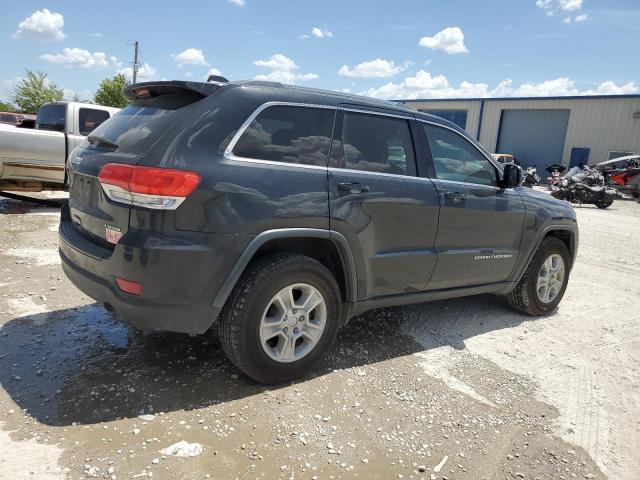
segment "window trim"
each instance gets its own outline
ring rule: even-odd
[[[327,109],[336,111],[337,107],[328,105],[301,103],[281,101],[273,101],[264,103],[254,110],[254,112],[250,115],[236,132],[227,146],[223,154],[224,158],[228,160],[239,161],[271,165],[275,165],[298,168],[315,169],[327,170],[327,166],[311,165],[292,163],[238,156],[233,153],[233,150],[240,139],[247,129],[259,114],[270,107],[281,106]]]
[[[489,154],[485,153],[484,148],[479,148],[475,141],[472,137],[463,135],[455,129],[439,123],[417,118],[415,119],[419,122],[446,129],[451,131],[470,143],[470,144],[496,168],[498,175],[497,181],[499,183],[504,173],[504,167],[498,162]],[[433,181],[446,182],[452,182],[457,184],[478,186],[500,190],[505,190],[498,185],[497,186],[468,182],[463,182],[452,180],[440,179],[435,176],[430,177]],[[429,160],[433,167],[433,158],[430,145],[426,131],[422,133],[425,135],[425,140],[429,153]]]

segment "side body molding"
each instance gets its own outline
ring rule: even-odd
[[[336,246],[340,255],[342,265],[346,273],[346,302],[357,302],[357,277],[355,264],[351,250],[347,240],[342,234],[331,230],[309,228],[271,229],[256,235],[243,252],[229,273],[222,287],[218,292],[213,302],[214,318],[217,317],[246,267],[260,247],[272,240],[286,238],[314,238],[331,240]]]

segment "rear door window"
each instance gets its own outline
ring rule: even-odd
[[[245,130],[233,148],[233,155],[243,158],[297,164],[317,166],[327,166],[335,113],[335,109],[331,108],[305,107],[278,105],[268,107],[257,115]]]
[[[48,105],[43,105],[38,111],[36,122],[36,129],[45,130],[64,132],[65,128],[66,104],[50,104]]]
[[[80,134],[85,136],[92,132],[92,131],[109,118],[109,112],[104,110],[100,110],[88,108],[79,108],[79,128]]]
[[[412,139],[408,121],[403,119],[380,115],[344,111],[342,130],[342,142],[343,148],[342,157],[338,161],[337,167],[378,173],[415,176],[415,163]]]
[[[431,125],[424,125],[433,161],[436,178],[445,180],[493,186],[497,186],[497,174],[495,166],[474,146],[467,140],[459,134],[451,130]]]

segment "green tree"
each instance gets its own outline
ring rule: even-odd
[[[113,77],[102,80],[99,87],[94,96],[94,102],[99,105],[121,108],[126,107],[129,103],[129,101],[123,93],[123,89],[129,84],[123,74],[118,74]]]
[[[16,111],[15,107],[11,104],[6,102],[0,101],[0,111],[7,112],[14,112]]]
[[[26,69],[26,77],[22,79],[13,93],[11,99],[12,102],[19,107],[21,111],[25,113],[36,114],[39,108],[45,103],[55,101],[63,100],[63,90],[59,88],[53,83],[47,80],[47,74],[41,71],[35,72]]]

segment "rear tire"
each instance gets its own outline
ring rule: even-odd
[[[614,201],[614,198],[610,196],[605,197],[597,200],[595,204],[597,207],[601,209],[605,209],[612,205]]]
[[[560,239],[553,237],[544,238],[519,283],[508,295],[509,304],[517,311],[533,316],[542,316],[551,313],[561,301],[567,286],[570,269],[570,255],[565,245]],[[560,285],[554,292],[553,298],[549,301],[543,301],[539,292],[545,289],[540,289],[539,278],[544,272],[544,265],[550,258],[559,264],[558,255],[561,259],[564,271]]]
[[[341,322],[341,296],[337,282],[329,270],[316,260],[297,254],[276,254],[260,258],[251,263],[244,273],[221,312],[219,325],[222,347],[232,363],[246,375],[261,383],[278,383],[292,380],[306,374],[327,354],[334,342]],[[305,298],[312,296],[320,303],[306,314],[303,306]],[[265,334],[265,328],[274,328],[278,331],[271,337]],[[291,297],[289,308],[278,300],[282,294],[285,301]],[[287,345],[291,348],[290,355],[283,353]],[[305,315],[305,321],[297,321],[299,314]],[[272,323],[266,322],[267,318],[277,319]],[[318,323],[314,328],[310,328],[312,322]],[[310,336],[305,336],[305,326]],[[295,298],[297,291],[301,297]],[[310,340],[312,333],[316,338]],[[271,324],[275,327],[264,327]]]

